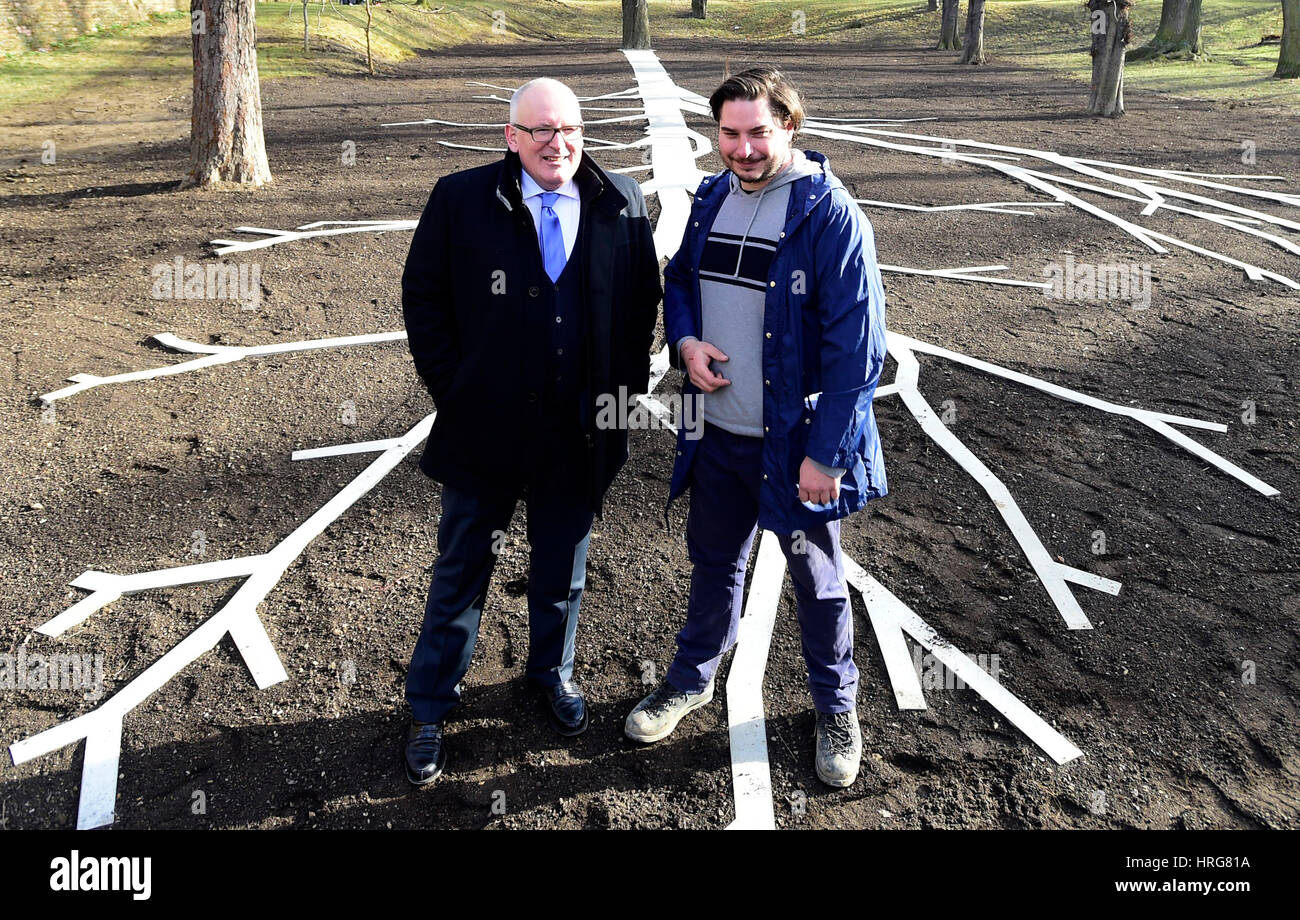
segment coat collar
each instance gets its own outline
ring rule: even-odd
[[[584,149],[574,178],[584,202],[591,202],[592,207],[610,214],[618,214],[627,206],[628,200],[617,188],[602,168],[594,162],[588,152]],[[501,164],[496,191],[497,200],[509,211],[513,212],[524,204],[521,188],[522,163],[517,153],[507,150]]]

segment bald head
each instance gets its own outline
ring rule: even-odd
[[[505,135],[509,149],[518,155],[523,168],[542,189],[554,191],[574,177],[582,156],[581,108],[577,97],[566,85],[554,79],[540,78],[525,83],[516,90],[510,101],[510,122],[505,128]],[[549,133],[553,136],[545,140],[537,139]]]
[[[528,110],[536,107],[539,99],[544,104],[566,109],[571,108],[575,114],[573,123],[577,123],[579,104],[576,96],[569,87],[560,81],[549,78],[538,78],[527,82],[515,90],[510,101],[509,118],[512,123],[524,123],[520,117]]]

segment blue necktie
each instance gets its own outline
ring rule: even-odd
[[[567,260],[560,222],[553,206],[560,195],[554,192],[546,192],[541,195],[542,202],[541,211],[541,231],[540,240],[545,269],[552,282],[557,282],[565,266]]]

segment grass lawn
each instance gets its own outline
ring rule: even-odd
[[[939,13],[926,10],[924,0],[763,0],[756,2],[710,1],[708,21],[689,19],[690,0],[650,0],[651,39],[697,39],[703,48],[723,41],[753,43],[769,40],[860,43],[864,48],[927,48],[937,40]],[[422,51],[469,43],[509,45],[518,42],[594,40],[617,41],[622,24],[619,0],[490,0],[484,3],[442,0],[422,6],[393,1],[373,7],[372,50],[378,67],[412,58]],[[61,99],[93,80],[99,91],[107,84],[125,93],[151,77],[186,84],[192,75],[187,12],[179,11],[64,42],[49,49],[8,55],[0,61],[0,106]],[[1127,87],[1194,97],[1268,102],[1300,107],[1300,80],[1280,81],[1272,78],[1279,47],[1259,44],[1262,36],[1281,33],[1281,5],[1275,0],[1217,0],[1203,8],[1203,36],[1211,60],[1198,63],[1151,61],[1126,66]],[[257,5],[259,66],[262,80],[364,70],[365,7],[312,3],[308,11],[311,51],[303,51],[302,3],[283,0]],[[989,57],[1060,72],[1063,78],[1087,81],[1089,74],[1087,15],[1080,0],[989,0],[984,40]],[[1159,4],[1150,0],[1134,8],[1135,47],[1147,41],[1158,24]]]

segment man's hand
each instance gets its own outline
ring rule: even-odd
[[[810,458],[805,457],[800,468],[798,497],[801,502],[810,502],[815,505],[823,505],[839,498],[841,477],[831,477],[817,470]]]
[[[723,386],[730,386],[730,381],[710,369],[710,361],[715,360],[725,362],[729,360],[723,352],[710,343],[696,340],[685,342],[681,348],[681,356],[691,382],[705,393],[711,393]]]

